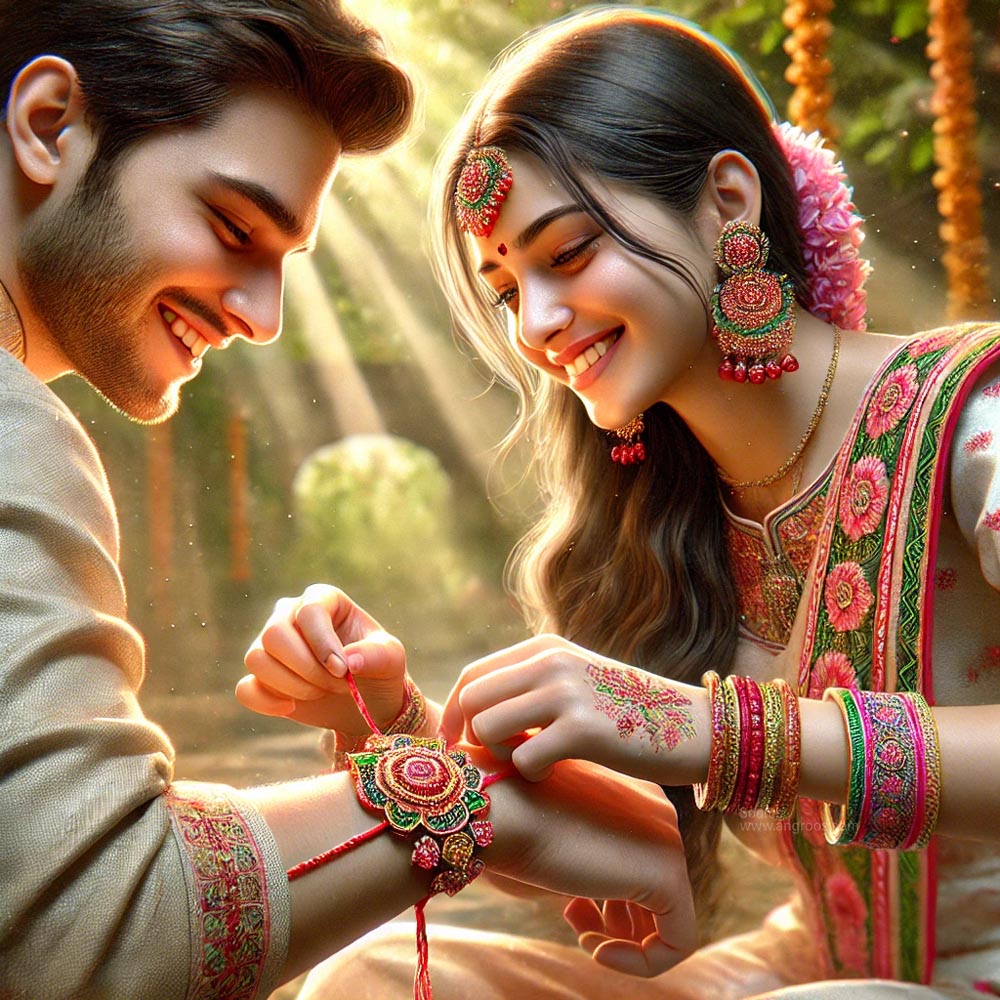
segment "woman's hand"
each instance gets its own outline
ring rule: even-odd
[[[675,811],[658,786],[632,779],[586,762],[562,762],[552,767],[550,777],[535,784],[513,778],[494,784],[489,791],[494,803],[490,816],[496,830],[496,840],[483,857],[491,871],[562,894],[577,896],[566,908],[566,919],[579,935],[580,943],[600,963],[632,975],[657,976],[678,963],[697,947],[697,930],[693,900]],[[592,900],[607,900],[601,908]]]
[[[449,696],[441,723],[448,740],[465,737],[486,747],[499,759],[511,759],[522,775],[531,780],[542,779],[557,760],[586,759],[629,774],[667,784],[685,784],[704,779],[710,740],[709,706],[704,690],[673,682],[598,655],[557,636],[542,635],[486,657],[466,667]]]
[[[406,657],[402,644],[340,590],[325,584],[308,587],[299,598],[282,598],[244,658],[249,674],[237,682],[236,697],[244,706],[260,714],[286,717],[305,724],[334,729],[351,736],[370,732],[357,708],[344,679],[349,669],[355,676],[369,712],[380,726],[389,725],[403,707]]]

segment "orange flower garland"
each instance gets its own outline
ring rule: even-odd
[[[975,152],[975,144],[978,118],[974,108],[975,91],[971,73],[973,50],[971,26],[967,17],[965,0],[930,0],[927,55],[932,62],[930,75],[936,84],[930,107],[936,118],[933,128],[935,161],[938,167],[932,181],[939,192],[938,205],[943,220],[939,231],[944,245],[943,262],[949,280],[948,313],[950,319],[984,317],[988,300],[987,263],[987,245],[982,229],[980,180],[981,172]]]
[[[788,119],[806,132],[818,131],[830,142],[836,137],[836,131],[827,117],[834,98],[828,87],[828,78],[832,71],[832,64],[826,56],[827,45],[833,29],[828,17],[834,6],[833,0],[788,0],[782,21],[791,33],[784,43],[784,48],[791,61],[784,78],[796,88],[788,104]]]

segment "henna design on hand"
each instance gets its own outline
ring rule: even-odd
[[[640,738],[647,737],[655,753],[663,747],[669,750],[676,748],[681,741],[696,736],[696,730],[689,699],[670,686],[660,687],[655,683],[661,679],[633,670],[587,663],[587,677],[594,690],[594,707],[614,722],[620,738],[626,739],[638,732]]]

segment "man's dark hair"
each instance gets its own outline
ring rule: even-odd
[[[0,0],[0,85],[5,109],[13,78],[24,65],[43,53],[60,56],[74,65],[85,96],[88,118],[99,140],[94,164],[109,168],[130,146],[154,129],[212,124],[236,90],[255,86],[269,86],[299,99],[336,133],[345,154],[378,152],[398,139],[409,125],[413,103],[412,85],[407,75],[386,56],[380,35],[340,7],[339,0],[30,0]]]

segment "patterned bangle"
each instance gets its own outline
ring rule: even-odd
[[[774,683],[761,684],[764,716],[764,757],[759,795],[757,801],[758,807],[768,812],[772,812],[780,789],[779,781],[782,761],[786,747],[783,700],[780,692]]]
[[[395,735],[402,734],[417,735],[426,727],[427,717],[426,702],[420,690],[407,673],[404,677],[404,701],[403,706],[399,714],[388,727],[383,729],[383,735]]]
[[[868,783],[869,765],[867,750],[869,745],[863,716],[853,689],[831,688],[824,691],[823,700],[835,701],[839,706],[845,721],[849,745],[849,773],[846,800],[844,806],[836,806],[840,813],[835,819],[833,806],[829,803],[822,803],[821,812],[825,838],[830,845],[848,844],[854,841],[861,821]]]
[[[870,759],[868,785],[868,808],[864,810],[856,839],[873,849],[897,849],[908,840],[916,820],[920,765],[918,761],[918,742],[915,738],[917,727],[911,718],[906,699],[901,694],[889,693],[856,692],[868,728],[868,752]]]
[[[721,686],[726,719],[726,747],[717,809],[724,812],[735,811],[731,807],[733,803],[740,763],[740,751],[741,741],[738,696],[731,677],[727,677]]]
[[[763,699],[760,687],[757,682],[745,676],[741,679],[745,695],[744,703],[747,711],[745,726],[749,733],[749,759],[743,791],[740,801],[740,811],[751,811],[756,808],[759,800],[766,743],[766,733],[764,723]]]
[[[707,689],[711,713],[712,739],[707,776],[705,783],[696,783],[693,787],[695,802],[698,808],[705,811],[715,810],[718,803],[726,750],[727,726],[724,701],[721,690],[720,678],[717,672],[709,671],[702,675],[702,683]]]
[[[797,799],[801,764],[801,723],[798,699],[788,682],[782,678],[772,682],[781,696],[783,707],[785,749],[782,757],[779,789],[773,805],[765,807],[770,814],[780,819],[788,819],[793,815]]]
[[[915,732],[922,744],[923,767],[921,776],[922,790],[922,810],[918,812],[914,826],[916,833],[903,845],[903,849],[923,849],[928,845],[936,827],[939,813],[941,790],[941,762],[939,738],[935,719],[925,699],[919,693],[910,693],[904,696],[915,717]]]

